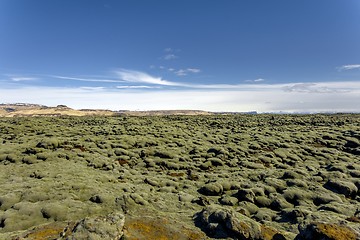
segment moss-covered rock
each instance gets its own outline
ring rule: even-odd
[[[346,196],[345,197],[355,198],[356,194],[357,196],[358,189],[356,185],[353,182],[336,179],[330,179],[324,186],[324,187],[336,193],[342,194]]]
[[[214,182],[215,183],[210,183],[206,184],[202,187],[199,190],[199,192],[205,195],[212,196],[218,196],[222,194],[223,192],[223,187],[220,183]]]

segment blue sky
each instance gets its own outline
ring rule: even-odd
[[[121,0],[51,0],[0,0],[0,102],[27,102],[51,105],[65,104],[74,108],[95,108],[141,110],[168,109],[198,109],[214,111],[245,111],[256,110],[260,112],[277,111],[293,112],[304,111],[345,111],[360,112],[360,0],[276,0],[272,1],[262,0]]]

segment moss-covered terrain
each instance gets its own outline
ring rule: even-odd
[[[130,219],[132,228],[137,225],[135,219],[147,216],[181,224],[186,231],[195,230],[189,236],[199,236],[202,231],[207,238],[237,238],[235,233],[225,221],[233,221],[231,216],[243,216],[261,229],[271,229],[271,236],[267,238],[260,234],[256,238],[271,239],[274,234],[281,232],[283,238],[292,239],[314,222],[340,224],[359,232],[360,209],[360,116],[355,114],[337,114],[333,115],[294,115],[164,116],[131,117],[127,116],[97,117],[30,117],[0,118],[0,239],[18,235],[23,231],[39,225],[56,222],[74,221],[87,217],[121,212]]]

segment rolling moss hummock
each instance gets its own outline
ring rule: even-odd
[[[265,115],[199,116],[95,117],[36,117],[0,118],[0,234],[23,230],[42,224],[65,221],[74,221],[95,215],[104,215],[119,211],[135,218],[145,211],[161,216],[168,216],[186,223],[188,227],[196,228],[193,218],[210,206],[243,215],[263,226],[299,234],[299,228],[314,220],[337,223],[343,222],[350,226],[359,218],[360,158],[360,116],[353,114],[331,115]]]

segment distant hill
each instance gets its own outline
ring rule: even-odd
[[[108,110],[75,110],[64,105],[59,105],[55,107],[50,107],[42,105],[35,104],[19,103],[14,104],[0,104],[0,117],[5,117],[28,116],[83,116],[96,115],[111,116],[116,114],[115,112]]]
[[[119,111],[118,114],[130,116],[155,116],[174,115],[189,115],[187,116],[194,115],[211,115],[215,114],[210,112],[198,110],[154,110],[152,111]]]
[[[135,116],[152,116],[175,115],[210,115],[215,114],[210,112],[198,110],[167,110],[145,111],[130,111],[126,110],[116,111],[97,109],[83,109],[77,110],[70,108],[65,105],[59,105],[55,107],[49,107],[44,105],[23,103],[17,103],[13,104],[0,104],[0,117],[34,116],[32,117],[39,116],[112,116],[116,115]]]

